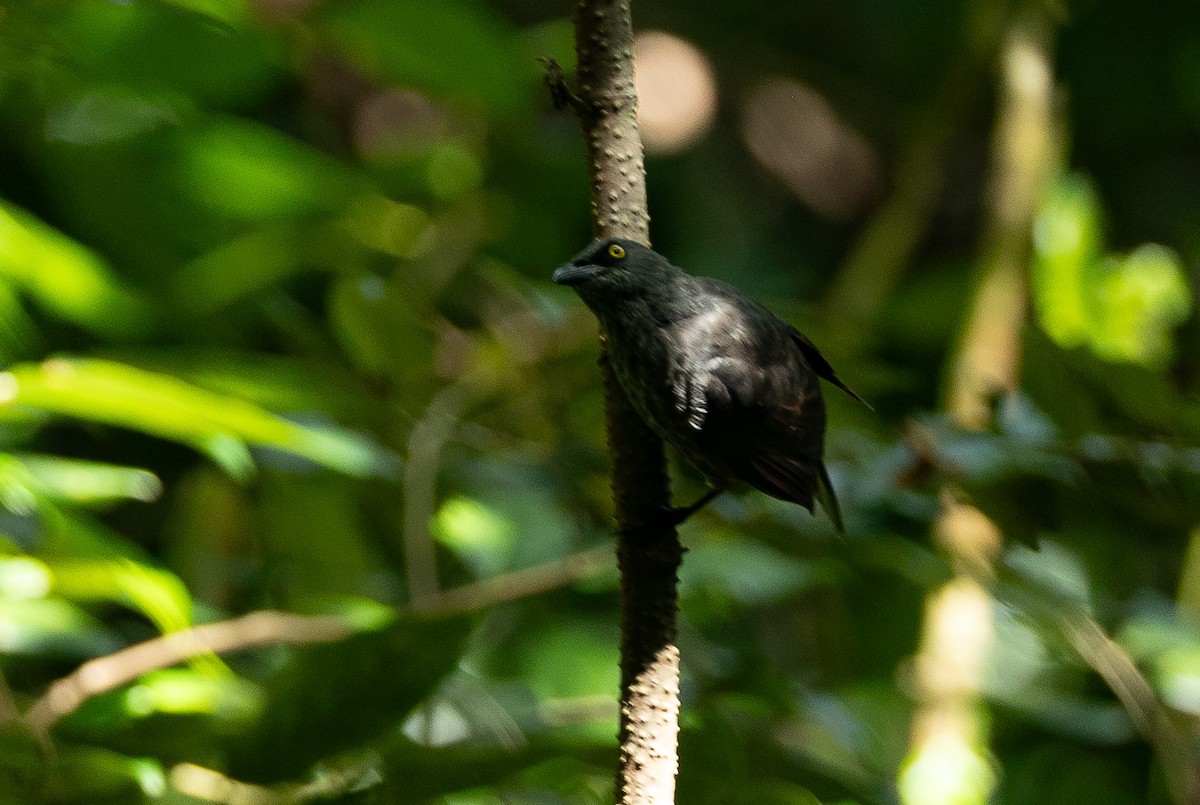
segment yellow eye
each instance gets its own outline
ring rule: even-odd
[[[618,244],[615,243],[610,245],[607,251],[610,256],[615,259],[621,259],[625,257],[626,253],[625,249]]]

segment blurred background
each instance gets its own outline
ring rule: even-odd
[[[595,320],[549,273],[590,241],[585,156],[577,121],[551,109],[537,56],[573,65],[571,3],[524,0],[0,0],[0,803],[598,803],[611,801],[616,729],[617,597]],[[788,804],[1184,803],[1200,800],[1200,323],[1200,5],[1186,0],[657,2],[633,6],[654,246],[682,267],[735,282],[810,335],[874,412],[829,389],[828,459],[851,534],[839,542],[826,518],[751,492],[726,495],[685,525],[682,591],[683,716],[679,802]],[[674,465],[676,498],[689,501],[705,488],[694,469]]]

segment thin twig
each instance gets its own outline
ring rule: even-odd
[[[237,652],[267,645],[299,645],[339,641],[359,631],[350,620],[341,616],[312,616],[274,611],[259,611],[233,619],[201,625],[154,638],[84,663],[70,674],[54,682],[23,716],[36,735],[46,737],[54,724],[74,712],[89,699],[115,689],[153,671],[176,665],[197,656]],[[412,614],[424,617],[451,616],[488,608],[543,593],[601,573],[613,565],[611,549],[604,547],[578,553],[565,558],[455,588],[422,600],[420,608],[398,611],[398,615]]]
[[[230,620],[197,626],[157,637],[85,663],[69,675],[54,682],[26,713],[26,721],[37,735],[46,735],[55,723],[76,710],[88,699],[133,681],[144,674],[175,665],[196,656],[237,651],[264,645],[333,642],[350,636],[355,630],[346,619],[339,616],[307,616],[275,611],[259,611]]]
[[[570,555],[561,559],[481,580],[442,592],[434,597],[414,602],[414,612],[448,616],[487,608],[540,594],[594,576],[614,565],[612,547],[606,546]]]
[[[414,605],[436,598],[439,586],[434,545],[429,526],[436,508],[436,486],[442,451],[458,426],[462,411],[467,399],[467,390],[461,382],[447,386],[435,394],[411,432],[408,442],[408,459],[405,464],[402,484],[404,507],[402,533],[402,546],[410,599]]]

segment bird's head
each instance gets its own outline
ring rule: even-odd
[[[598,313],[611,305],[639,296],[667,279],[672,271],[678,271],[663,257],[648,247],[628,239],[611,238],[594,241],[570,262],[557,268],[551,277],[555,283],[573,287],[586,304]]]

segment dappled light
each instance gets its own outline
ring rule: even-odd
[[[814,89],[794,80],[775,78],[759,86],[746,100],[742,120],[742,133],[750,150],[761,164],[787,186],[796,197],[822,217],[839,220],[859,214],[879,196],[883,179],[878,156],[870,143],[837,113],[835,109]]]
[[[648,152],[668,154],[682,150],[691,145],[709,129],[717,110],[717,89],[716,76],[710,60],[692,44],[674,35],[660,31],[639,33],[634,42],[634,53],[640,132]]]

